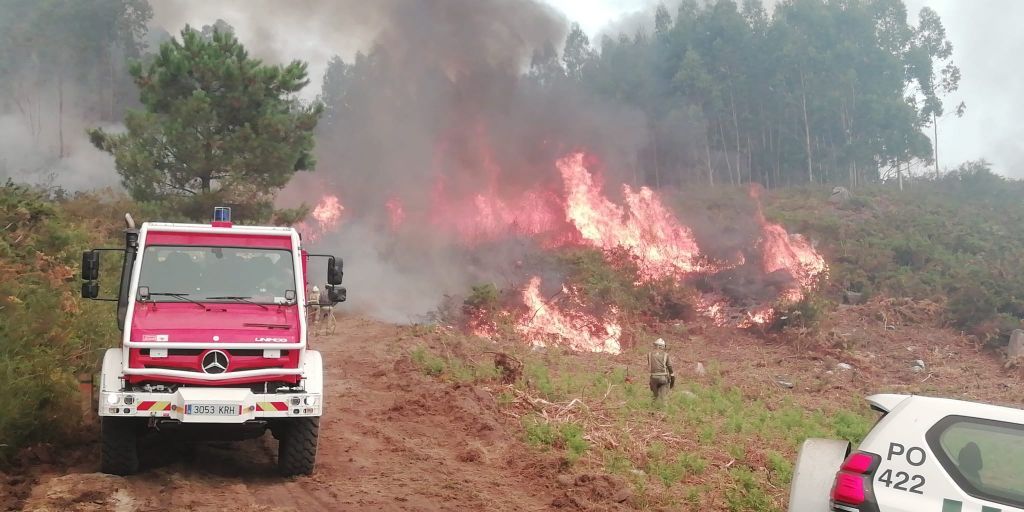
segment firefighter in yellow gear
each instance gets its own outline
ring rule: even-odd
[[[650,374],[650,387],[653,397],[655,403],[661,403],[674,383],[674,371],[668,354],[666,348],[666,343],[663,339],[659,338],[654,343],[654,350],[647,354],[647,361]]]
[[[320,322],[321,334],[328,334],[333,335],[336,331],[336,321],[334,309],[334,304],[330,298],[330,292],[331,286],[327,285],[321,295],[320,316],[321,314]]]
[[[315,285],[307,298],[307,331],[314,334],[320,318],[320,289]]]

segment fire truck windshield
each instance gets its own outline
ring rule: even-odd
[[[297,290],[292,253],[286,250],[249,248],[183,246],[147,246],[144,252],[138,285],[149,289],[151,302],[240,302],[262,304],[281,304],[286,302],[286,292]]]

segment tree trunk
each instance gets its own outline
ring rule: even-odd
[[[808,175],[809,183],[813,183],[814,179],[810,132],[806,101],[806,90],[804,73],[801,69],[800,77],[801,81],[801,93],[803,117],[805,130],[805,136],[807,163]]]
[[[937,117],[933,111],[933,124],[934,134],[933,141],[934,149],[935,171],[935,176],[937,180],[940,175],[940,171],[938,153],[938,147],[937,121]]]
[[[759,164],[759,173],[765,187],[768,188],[769,186],[770,177],[765,165],[766,159],[764,158],[768,149],[767,133],[763,123],[763,109],[762,107],[761,118],[762,123],[761,130],[761,145],[759,154],[761,157]]]
[[[115,61],[113,53],[113,48],[108,48],[108,59],[110,67],[109,77],[110,83],[109,121],[115,121],[115,116],[117,93],[117,82],[116,78],[118,75],[115,65]]]
[[[752,165],[751,140],[748,132],[747,139],[747,157],[748,179],[748,183],[753,182],[753,169]]]
[[[897,171],[898,185],[899,191],[903,192],[903,182],[902,167],[901,163],[897,157],[896,163]]]
[[[706,159],[709,184],[712,188],[715,185],[714,180],[713,166],[712,165],[710,147],[709,139],[706,128],[704,132],[705,138]]]
[[[58,135],[59,151],[58,149],[59,158],[64,159],[64,141],[63,118],[63,107],[64,103],[63,84],[63,75],[59,73],[58,78]]]
[[[727,165],[727,169],[729,174],[730,184],[735,185],[736,183],[733,176],[733,171],[731,161],[728,155],[728,150],[724,148],[726,148],[724,128],[724,124],[719,118],[719,132],[722,142],[722,146],[724,150],[725,154],[725,158]]]
[[[741,157],[742,155],[740,143],[740,135],[738,127],[738,117],[734,99],[734,94],[732,89],[730,86],[730,101],[734,126],[735,139],[736,157],[737,182],[742,185],[742,172]]]
[[[657,145],[658,134],[653,123],[651,125],[651,140],[655,177],[655,188],[660,189],[661,186],[660,181],[660,170],[658,154],[658,143]]]

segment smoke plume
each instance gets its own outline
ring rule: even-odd
[[[648,137],[643,115],[605,100],[599,101],[568,81],[544,84],[524,77],[535,51],[562,44],[567,24],[547,6],[533,2],[490,0],[467,2],[449,0],[430,2],[382,2],[350,4],[343,9],[333,2],[305,3],[306,12],[345,12],[356,20],[375,20],[380,28],[364,53],[342,64],[336,61],[328,68],[322,92],[329,109],[320,127],[317,140],[318,172],[296,177],[280,198],[283,204],[316,203],[325,192],[337,195],[346,208],[340,230],[315,243],[318,249],[346,257],[352,306],[389,321],[408,321],[435,308],[447,294],[462,293],[472,284],[488,281],[508,286],[517,267],[535,243],[526,236],[534,223],[565,223],[564,213],[552,194],[563,190],[555,161],[570,151],[587,150],[610,183],[631,182],[636,151]]]
[[[90,115],[72,107],[75,91],[69,86],[64,95],[67,104],[61,113],[52,91],[32,91],[31,101],[23,103],[21,109],[0,110],[0,183],[10,179],[17,182],[49,187],[58,186],[66,190],[75,191],[118,185],[118,177],[114,170],[113,157],[94,149],[85,136],[86,128],[98,126],[105,123],[89,122]],[[116,132],[120,129],[120,125],[104,125],[105,130]]]

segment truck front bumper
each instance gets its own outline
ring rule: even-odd
[[[171,393],[123,392],[101,392],[99,398],[98,415],[103,416],[172,419],[187,423],[243,423],[250,420],[298,417],[321,417],[323,406],[322,394],[317,393],[293,392],[288,393],[258,394],[247,389],[231,388],[194,388],[182,387]]]

